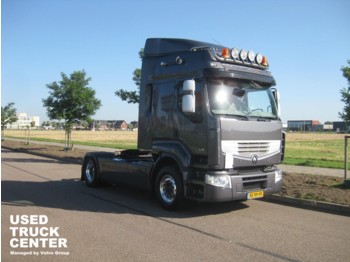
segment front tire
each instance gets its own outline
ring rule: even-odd
[[[82,172],[83,172],[82,177],[83,175],[83,179],[88,187],[96,187],[99,185],[100,179],[99,171],[96,162],[91,158],[86,158],[84,161]]]
[[[184,196],[183,183],[181,178],[180,173],[173,165],[168,167],[163,167],[159,172],[157,176],[156,183],[156,195],[158,200],[163,208],[167,210],[173,210],[182,207],[184,203]]]

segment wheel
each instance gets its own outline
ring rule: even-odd
[[[157,176],[156,183],[156,192],[157,198],[163,208],[169,210],[173,210],[182,207],[184,202],[184,193],[182,180],[179,172],[173,165],[168,167],[163,167],[159,172]]]
[[[83,179],[88,186],[92,187],[96,187],[99,185],[100,179],[99,172],[97,166],[95,162],[92,158],[88,158],[84,160],[84,162],[82,171],[83,173]]]

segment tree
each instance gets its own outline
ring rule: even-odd
[[[344,65],[341,69],[342,73],[343,71],[343,76],[347,79],[348,85],[348,87],[340,90],[341,98],[342,96],[341,101],[345,103],[345,105],[342,112],[339,112],[339,117],[345,122],[349,122],[350,120],[350,66],[350,60],[347,61],[347,62],[349,66],[344,67]]]
[[[58,82],[54,82],[46,85],[49,90],[49,96],[45,99],[42,100],[43,106],[47,108],[47,114],[50,119],[61,120],[65,120],[65,139],[66,141],[65,150],[72,150],[72,145],[71,134],[73,123],[78,122],[82,120],[89,121],[91,120],[90,116],[94,115],[97,110],[101,107],[101,101],[95,98],[95,92],[92,88],[88,86],[91,79],[86,77],[85,71],[74,71],[69,77],[65,74],[61,73],[62,80]]]
[[[11,123],[18,121],[16,109],[14,108],[14,104],[13,102],[9,102],[5,107],[1,107],[1,123],[2,137],[4,137],[4,133],[5,127],[7,124],[13,124]]]
[[[133,71],[133,78],[132,78],[138,90],[134,91],[127,91],[123,89],[122,89],[115,91],[115,95],[119,97],[124,101],[127,101],[128,103],[132,103],[134,104],[139,103],[140,90],[141,78],[141,69],[138,68]],[[144,55],[144,50],[142,47],[139,52],[139,57],[141,60],[141,62]]]

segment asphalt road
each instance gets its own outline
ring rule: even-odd
[[[329,214],[284,206],[260,201],[250,201],[242,203],[229,203],[192,205],[183,211],[169,212],[161,209],[155,200],[150,199],[146,193],[119,186],[106,186],[96,189],[89,188],[80,182],[80,165],[73,164],[27,154],[8,151],[3,149],[1,158],[2,178],[1,191],[2,203],[2,228],[1,241],[2,261],[349,261],[350,253],[350,217]],[[40,243],[39,248],[25,248],[31,241]],[[46,237],[53,243],[51,248],[42,247]],[[58,238],[66,241],[66,247],[57,245]],[[23,225],[30,216],[32,220],[30,225]],[[36,237],[34,228],[38,229],[40,233]],[[40,251],[47,251],[52,253],[40,254]],[[51,227],[53,231],[43,231]],[[19,221],[15,219],[24,214]],[[23,228],[17,231],[13,227]],[[21,241],[21,248],[17,247]]]

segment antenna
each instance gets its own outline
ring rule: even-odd
[[[211,39],[219,45],[223,46],[222,43],[221,43],[215,39],[213,38]]]

